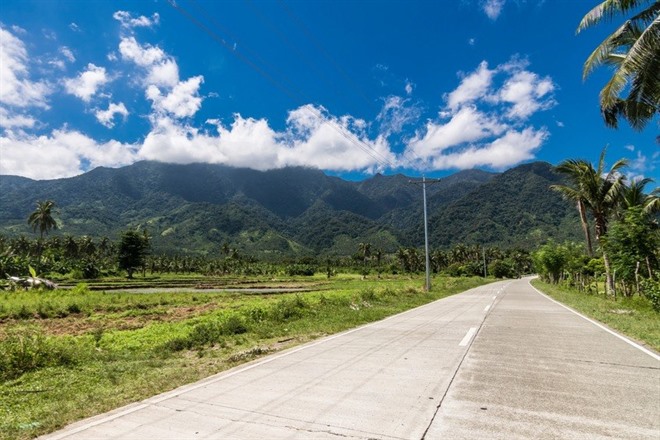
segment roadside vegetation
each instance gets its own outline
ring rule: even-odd
[[[443,276],[435,277],[432,291],[422,292],[422,276],[387,276],[366,278],[358,274],[338,274],[329,280],[325,274],[309,277],[288,277],[262,284],[308,288],[303,292],[278,294],[205,291],[165,293],[133,293],[113,291],[93,291],[83,283],[70,290],[31,290],[0,293],[0,395],[3,403],[0,407],[0,439],[24,439],[54,430],[70,422],[124,405],[202,378],[270,353],[388,316],[485,283],[486,279],[473,277],[454,278]]]
[[[621,297],[630,298],[636,295],[648,299],[656,311],[660,312],[660,229],[658,223],[660,204],[658,188],[646,195],[644,188],[652,179],[628,180],[622,170],[628,165],[625,159],[618,160],[609,170],[605,170],[605,150],[603,150],[596,168],[588,161],[571,159],[561,163],[556,169],[566,176],[567,184],[552,186],[571,203],[575,203],[580,214],[585,240],[584,244],[547,242],[533,254],[534,267],[544,280],[550,283],[573,287],[588,294],[601,292],[599,286],[603,283],[602,292],[606,298],[614,300]],[[591,239],[593,235],[596,239],[594,244]]]
[[[534,268],[542,278],[535,285],[559,301],[644,343],[660,352],[660,228],[658,224],[660,205],[658,187],[647,194],[644,187],[654,181],[650,179],[628,180],[623,172],[628,163],[625,159],[618,160],[607,171],[605,167],[605,149],[596,166],[584,160],[568,160],[561,163],[556,169],[566,176],[566,184],[551,187],[577,206],[581,218],[585,243],[557,243],[550,241],[533,253]]]

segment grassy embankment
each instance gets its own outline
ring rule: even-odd
[[[145,294],[93,291],[83,288],[50,292],[0,292],[0,439],[24,439],[55,430],[73,421],[118,407],[205,377],[266,354],[379,319],[482,284],[485,280],[477,278],[437,278],[431,293],[425,293],[420,289],[422,278],[392,277],[384,279],[361,280],[358,276],[341,275],[329,281],[321,277],[275,282],[276,285],[308,285],[313,291],[294,294],[217,293],[202,290],[192,293],[151,293]]]
[[[546,283],[537,279],[531,282],[535,287],[547,295],[585,315],[606,325],[660,353],[660,314],[654,311],[649,300],[636,296],[629,298],[619,298],[615,301],[602,295],[589,294],[565,287]]]

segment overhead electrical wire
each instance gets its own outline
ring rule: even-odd
[[[226,48],[240,60],[265,78],[288,97],[295,101],[311,102],[301,91],[285,86],[282,82],[275,78],[263,68],[247,57],[239,50],[239,46],[234,46],[228,42],[208,26],[203,23],[191,13],[178,4],[176,0],[168,0],[168,3],[178,12],[206,34],[210,36],[212,40]],[[397,168],[397,166],[388,158],[375,149],[349,130],[338,125],[337,122],[329,118],[313,105],[310,105],[305,108],[336,131],[350,143],[364,152],[384,168]],[[223,30],[223,28],[216,23],[213,19],[213,26]],[[202,6],[197,5],[199,10]],[[211,17],[211,14],[204,14]],[[225,34],[230,34],[226,30]],[[240,46],[241,51],[243,46]]]
[[[293,11],[287,4],[285,0],[276,0],[280,6],[291,19],[315,46],[318,50],[344,79],[348,85],[352,87],[357,93],[369,106],[373,106],[373,101],[366,97],[362,89],[334,58],[315,35],[311,29],[306,25],[304,20]],[[405,149],[401,158],[403,159],[408,156],[407,164],[411,164],[416,161],[423,162],[427,162],[414,151],[409,149]],[[411,154],[414,158],[410,158]]]

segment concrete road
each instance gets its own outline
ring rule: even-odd
[[[358,439],[599,438],[660,438],[660,358],[590,322],[533,290],[526,279],[483,286],[363,327],[283,352],[130,406],[70,426],[44,439]]]

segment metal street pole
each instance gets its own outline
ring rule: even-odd
[[[436,179],[427,181],[423,175],[421,182],[409,181],[409,183],[417,184],[421,183],[423,191],[423,206],[424,224],[425,246],[425,270],[426,274],[425,281],[425,290],[428,291],[431,289],[430,264],[428,233],[427,205],[426,196],[426,184],[429,183],[429,184],[436,183],[440,181],[440,179]]]
[[[424,175],[422,179],[423,197],[424,226],[425,240],[425,260],[426,278],[425,289],[427,292],[431,290],[430,269],[429,244],[428,241],[428,227],[427,214],[426,191],[426,180]]]
[[[484,272],[484,278],[488,277],[487,276],[487,268],[486,263],[485,250],[485,246],[483,246],[482,249],[483,260]]]

